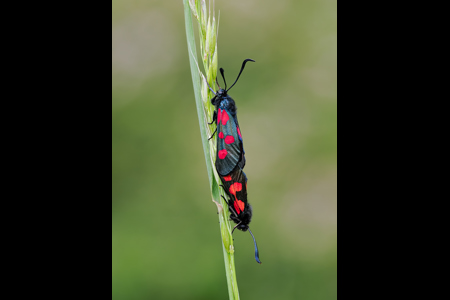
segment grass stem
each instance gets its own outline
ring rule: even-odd
[[[239,299],[239,294],[235,271],[233,239],[231,233],[231,226],[228,214],[228,206],[221,196],[226,196],[223,190],[220,186],[221,182],[214,165],[216,154],[216,135],[212,139],[208,141],[209,136],[215,131],[216,124],[208,125],[207,123],[212,120],[214,110],[214,106],[210,103],[210,99],[214,96],[209,89],[208,84],[215,90],[215,82],[217,74],[218,58],[217,40],[218,30],[218,23],[216,24],[213,2],[212,16],[210,10],[211,4],[207,12],[205,0],[183,0],[185,16],[185,23],[188,47],[188,51],[195,98],[201,136],[210,186],[211,191],[212,201],[217,205],[223,249],[227,282],[230,300],[235,300]],[[192,16],[197,20],[199,32],[200,54],[201,60],[203,64],[204,73],[199,69]]]

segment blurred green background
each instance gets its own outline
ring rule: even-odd
[[[216,0],[215,6],[220,15],[218,47],[219,51],[219,67],[224,67],[229,84],[233,82],[245,57],[257,61],[248,65],[230,94],[236,101],[246,151],[249,201],[253,207],[254,215],[251,226],[260,250],[261,266],[255,262],[251,235],[238,231],[234,234],[237,277],[241,299],[337,299],[337,281],[337,7],[336,0],[265,0]],[[211,201],[190,73],[182,1],[112,0],[112,299],[228,299],[228,294],[216,206]]]

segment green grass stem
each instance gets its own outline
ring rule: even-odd
[[[214,109],[209,100],[214,96],[207,86],[206,80],[215,91],[215,82],[217,74],[218,59],[217,42],[218,21],[216,25],[214,10],[214,2],[211,16],[211,2],[207,11],[205,0],[183,0],[185,16],[185,23],[188,47],[188,51],[196,105],[200,128],[201,136],[210,186],[211,191],[212,201],[217,205],[223,249],[227,282],[230,300],[235,300],[239,299],[239,294],[235,271],[233,239],[231,233],[231,226],[228,213],[228,206],[221,196],[225,196],[223,189],[219,186],[221,182],[214,165],[216,154],[216,136],[208,141],[209,136],[214,132],[216,124],[208,125],[207,123],[212,120]],[[200,70],[197,59],[197,55],[192,16],[193,15],[197,21],[199,30],[200,52],[200,56],[205,74]]]

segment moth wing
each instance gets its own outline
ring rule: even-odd
[[[246,161],[245,156],[245,152],[243,146],[243,140],[239,124],[237,118],[237,116],[235,116],[235,120],[237,128],[238,136],[239,136],[241,151],[241,158],[239,162],[239,166],[242,170],[245,166]]]
[[[229,198],[229,207],[239,216],[248,209],[247,192],[247,179],[244,172],[237,166],[230,174],[225,176],[221,176],[222,184],[223,182],[224,189]]]
[[[246,205],[247,203],[247,179],[246,175],[241,168],[236,168],[237,170],[231,174],[232,180],[234,182],[236,182],[241,183],[242,187],[242,189],[236,193],[237,197],[237,198],[242,200]]]
[[[215,165],[218,173],[223,176],[229,174],[243,158],[243,148],[241,139],[238,132],[238,127],[234,118],[227,109],[219,109],[217,113],[221,116],[217,118],[217,152]],[[245,164],[245,157],[244,159],[244,166]]]

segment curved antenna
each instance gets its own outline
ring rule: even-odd
[[[227,85],[224,75],[224,69],[222,68],[220,68],[220,71],[225,84],[225,90],[227,90]]]
[[[211,92],[215,95],[217,94],[214,92],[214,91],[211,87],[206,79],[206,78],[203,77],[209,88]]]
[[[244,69],[246,62],[249,61],[255,62],[254,60],[250,59],[245,59],[243,62],[241,69],[238,75],[236,80],[231,87],[227,90],[225,91],[227,92],[235,85]]]
[[[219,88],[220,90],[221,88],[218,82],[218,78],[216,75],[216,83]]]
[[[250,229],[250,227],[248,230],[250,233],[254,241],[255,251],[255,258],[258,263],[261,264],[261,261],[259,259],[259,254],[257,246],[256,241]]]

